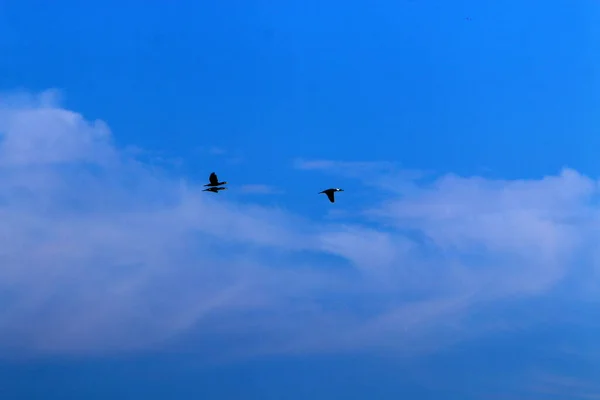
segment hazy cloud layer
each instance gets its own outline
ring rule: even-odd
[[[425,182],[412,172],[403,172],[390,163],[341,165],[334,161],[296,161],[296,168],[346,171],[389,194],[387,201],[364,209],[364,224],[315,224],[308,218],[252,203],[232,203],[226,196],[203,193],[201,187],[171,178],[113,145],[108,125],[101,121],[87,121],[84,116],[60,107],[57,95],[50,91],[36,96],[13,95],[0,98],[0,218],[0,350],[11,350],[11,354],[92,353],[141,349],[173,341],[215,337],[241,338],[235,351],[246,353],[329,351],[364,351],[376,346],[399,351],[426,351],[512,324],[535,324],[538,317],[549,321],[558,316],[530,314],[507,321],[494,313],[480,319],[480,310],[550,293],[557,285],[567,284],[582,301],[595,300],[598,287],[589,281],[597,275],[598,182],[569,169],[537,180],[505,181],[447,175]],[[258,184],[245,190],[265,194],[272,188]],[[367,179],[374,167],[380,174],[377,181]]]

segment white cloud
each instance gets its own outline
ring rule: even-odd
[[[15,353],[95,353],[139,349],[175,340],[180,336],[241,335],[256,339],[238,349],[244,353],[360,350],[376,345],[403,350],[433,348],[488,329],[463,319],[474,306],[545,293],[582,265],[594,263],[593,243],[598,237],[597,182],[569,169],[538,181],[496,181],[447,175],[426,185],[403,176],[402,193],[384,204],[377,204],[365,215],[379,220],[385,230],[360,225],[327,224],[256,204],[230,202],[227,196],[213,196],[184,181],[170,179],[112,144],[109,128],[102,122],[87,122],[82,115],[61,108],[51,95],[3,97],[0,101],[0,218],[0,348]]]
[[[67,110],[55,108],[50,105],[53,100],[51,96],[44,94],[40,98],[38,107],[21,107],[15,108],[10,105],[3,107],[0,117],[0,132],[2,132],[2,144],[0,156],[0,162],[5,165],[29,165],[76,162],[94,162],[99,163],[107,161],[113,154],[114,150],[110,142],[110,133],[108,128],[102,121],[88,122],[81,115]]]

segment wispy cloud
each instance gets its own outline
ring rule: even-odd
[[[593,250],[598,237],[597,182],[570,169],[541,180],[495,181],[446,175],[428,184],[402,177],[411,187],[381,204],[373,204],[368,214],[386,229],[359,224],[327,223],[256,204],[230,202],[227,196],[206,196],[201,187],[171,178],[114,145],[107,124],[61,108],[56,98],[44,94],[4,97],[0,102],[0,207],[2,248],[0,252],[0,346],[2,353],[98,353],[146,348],[188,337],[232,337],[240,353],[328,351],[356,351],[380,345],[388,349],[425,351],[490,330],[493,314],[486,321],[470,318],[469,311],[492,304],[546,293],[584,265],[597,272]],[[311,162],[296,165],[302,167],[365,170],[391,171],[390,164],[354,165]],[[394,180],[395,173],[380,176]],[[582,285],[589,275],[580,274]]]
[[[216,157],[223,162],[225,162],[231,165],[236,165],[240,164],[244,162],[244,158],[238,149],[230,149],[219,146],[213,146],[201,146],[194,149],[194,153],[198,154],[200,157],[204,157],[208,156],[212,157]]]
[[[398,169],[398,165],[395,163],[383,161],[365,162],[353,162],[329,160],[314,160],[296,159],[293,163],[294,167],[301,170],[314,170],[327,171],[333,174],[360,175],[367,173],[392,171]]]
[[[225,149],[215,146],[213,146],[209,148],[209,152],[214,155],[223,155],[227,153]]]
[[[596,400],[600,399],[600,385],[596,379],[583,379],[578,377],[548,373],[542,373],[532,377],[528,389],[532,394],[541,395],[550,395],[555,397],[559,397],[586,400]]]
[[[325,160],[309,160],[298,158],[293,161],[293,167],[300,170],[324,172],[331,175],[360,180],[364,184],[393,192],[401,192],[413,186],[416,181],[432,176],[431,172],[403,169],[399,163],[384,161],[347,161]]]
[[[196,149],[193,150],[199,154],[203,155],[220,156],[228,154],[227,150],[221,147],[212,145],[214,146],[201,146],[194,148]]]
[[[516,382],[508,384],[506,382],[497,385],[497,390],[492,393],[486,392],[477,394],[479,398],[492,400],[527,399],[543,399],[550,398],[554,399],[591,400],[595,400],[600,399],[600,386],[598,383],[593,371],[585,372],[576,376],[565,374],[560,374],[538,371],[534,372],[526,372],[516,379]],[[582,375],[587,378],[581,378]]]
[[[240,186],[240,190],[242,193],[255,194],[279,194],[283,193],[283,191],[275,187],[269,185],[261,184],[248,184]]]

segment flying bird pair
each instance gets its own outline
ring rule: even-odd
[[[223,187],[220,185],[224,185],[228,183],[226,181],[222,182],[219,182],[217,175],[213,172],[212,172],[209,177],[209,183],[204,185],[204,186],[209,188],[202,190],[205,191],[209,191],[214,193],[218,193],[221,190],[227,190],[227,187]]]
[[[209,177],[209,183],[204,185],[204,186],[209,188],[202,190],[205,191],[209,191],[217,194],[220,190],[225,190],[228,188],[221,186],[227,184],[227,182],[219,182],[217,175],[213,171]],[[321,191],[317,194],[326,194],[331,203],[334,203],[335,201],[334,193],[344,191],[343,189],[337,188],[332,188]]]

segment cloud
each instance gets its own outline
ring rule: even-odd
[[[222,155],[226,154],[226,150],[222,148],[214,146],[209,148],[209,152],[214,155]]]
[[[529,370],[509,379],[505,379],[500,383],[497,378],[489,385],[488,390],[477,393],[477,398],[500,400],[505,400],[517,398],[524,399],[557,398],[579,400],[589,400],[600,399],[600,386],[597,381],[594,363],[578,369],[577,373],[559,373],[547,371],[553,365],[548,365]],[[493,391],[489,390],[490,387],[495,387]]]
[[[350,177],[360,177],[358,176],[374,173],[388,172],[399,169],[397,163],[387,162],[351,162],[328,160],[316,160],[296,159],[293,163],[294,168],[301,170],[312,171],[324,171],[338,175],[344,175]]]
[[[548,373],[540,373],[533,376],[529,385],[529,391],[533,394],[566,398],[595,400],[600,399],[600,386],[595,379],[585,379],[578,377]]]
[[[263,184],[248,184],[240,186],[240,190],[242,193],[253,194],[281,194],[282,191],[272,186]]]
[[[221,162],[225,162],[231,165],[236,165],[240,164],[244,162],[244,157],[238,149],[230,149],[218,146],[200,146],[195,148],[193,152],[198,156],[202,157],[206,159],[206,157],[213,157],[218,158]]]
[[[582,289],[593,273],[597,274],[595,244],[598,237],[597,182],[571,169],[537,180],[506,181],[459,177],[449,174],[426,183],[392,168],[392,164],[349,164],[304,161],[296,167],[349,171],[358,178],[365,169],[380,171],[379,181],[398,190],[365,210],[363,223],[327,223],[256,203],[235,203],[226,196],[209,196],[198,187],[136,157],[136,153],[115,147],[108,125],[62,108],[54,92],[38,94],[11,94],[0,99],[0,215],[3,222],[0,226],[0,354],[103,354],[108,352],[141,350],[179,343],[205,343],[210,339],[227,340],[232,354],[356,351],[378,348],[403,352],[428,351],[505,326],[493,314],[477,318],[483,308],[549,294],[566,281]],[[535,324],[535,318],[508,320],[508,324]],[[577,295],[596,293],[591,286]]]
[[[298,158],[293,161],[293,167],[298,170],[323,172],[340,177],[360,180],[363,184],[385,190],[391,192],[396,192],[404,190],[408,187],[412,187],[417,181],[424,179],[433,173],[426,171],[420,171],[401,168],[400,164],[395,162],[381,161],[354,161],[318,160],[309,160]]]

